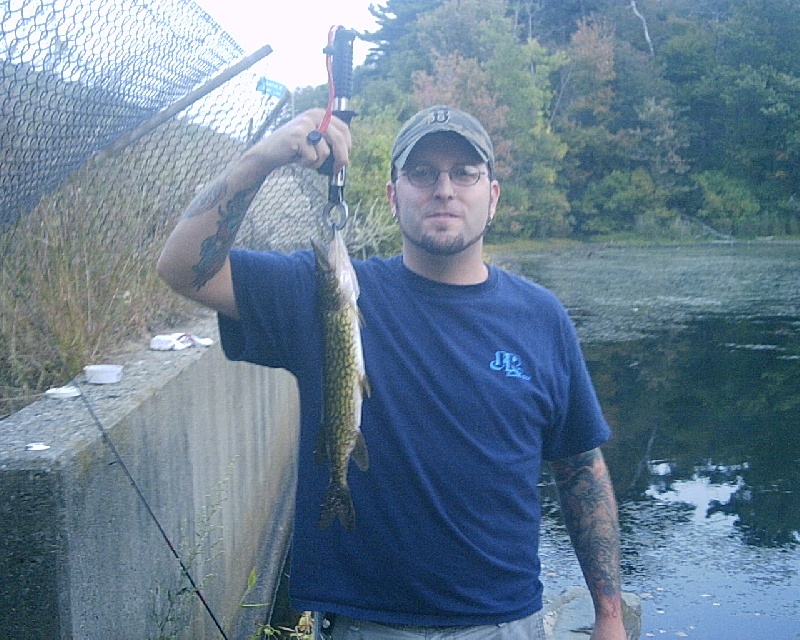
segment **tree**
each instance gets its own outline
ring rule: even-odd
[[[672,34],[663,48],[665,75],[674,85],[677,107],[685,109],[686,118],[691,124],[688,154],[699,172],[737,179],[761,204],[759,216],[769,216],[760,226],[765,233],[784,233],[796,227],[798,220],[792,198],[800,179],[800,78],[800,53],[795,43],[800,36],[800,19],[794,2],[783,0],[767,3],[754,0],[736,0],[724,11],[688,16],[671,21]]]
[[[433,62],[432,71],[415,74],[415,99],[419,107],[445,102],[470,111],[483,122],[494,141],[498,173],[504,183],[504,193],[495,231],[496,235],[538,236],[568,231],[569,204],[556,183],[557,169],[565,150],[549,126],[549,105],[553,96],[549,78],[552,72],[564,60],[559,56],[551,56],[534,41],[520,46],[514,35],[515,26],[505,13],[504,0],[447,0],[438,8],[419,19],[419,42],[428,44]]]
[[[367,57],[364,81],[390,81],[402,92],[409,92],[411,88],[411,79],[413,72],[422,69],[429,69],[427,53],[418,40],[418,19],[440,6],[443,0],[386,0],[385,5],[370,5],[369,9],[378,24],[378,29],[374,32],[364,34],[363,38],[375,45]]]
[[[615,118],[612,109],[614,94],[612,82],[616,76],[614,65],[613,26],[604,21],[582,20],[566,51],[569,62],[560,69],[558,75],[559,88],[551,118],[555,129],[567,146],[561,177],[570,201],[574,204],[582,199],[589,185],[602,179],[612,171],[629,167],[630,162],[624,149],[625,136],[616,136],[610,128]],[[576,224],[583,226],[578,207]]]
[[[390,177],[391,149],[397,129],[395,116],[391,108],[385,108],[381,111],[374,110],[369,114],[354,119],[352,126],[353,146],[350,166],[347,172],[347,199],[354,217],[353,223],[359,247],[366,254],[392,254],[399,251],[401,243],[399,230],[392,217],[386,195],[386,184]],[[354,106],[358,111],[358,102],[354,101]]]
[[[637,112],[640,124],[638,143],[635,148],[634,159],[643,162],[649,169],[651,175],[660,187],[674,188],[679,177],[686,173],[689,167],[682,155],[688,146],[688,135],[678,118],[675,110],[668,101],[658,101],[654,98],[648,98]]]
[[[667,208],[667,191],[657,186],[645,169],[639,168],[632,171],[615,170],[599,182],[591,184],[581,202],[577,205],[583,215],[582,231],[593,233],[608,233],[622,231],[632,231],[639,227],[657,227],[674,218],[674,214]]]
[[[677,214],[710,216],[705,189],[725,182],[708,176],[721,175],[745,189],[760,206],[750,224],[734,226],[738,232],[783,233],[799,230],[800,134],[800,15],[793,0],[637,0],[387,0],[384,6],[372,7],[380,28],[370,37],[377,45],[364,68],[357,71],[357,95],[365,97],[362,115],[387,111],[396,114],[397,126],[420,106],[444,101],[477,113],[497,143],[498,167],[504,186],[500,216],[492,230],[495,238],[560,234],[574,225],[582,231],[604,227],[596,221],[610,214],[616,228],[637,227],[646,215],[618,216],[598,203],[598,193],[612,194],[630,212],[649,197],[653,213],[648,219],[661,222]]]
[[[600,15],[606,12],[609,6],[613,5],[613,1],[605,0],[508,0],[508,14],[514,19],[520,41],[524,43],[534,39],[548,47],[561,48],[567,44],[581,21],[593,15]]]
[[[702,220],[718,231],[731,235],[744,232],[753,232],[757,226],[757,215],[760,210],[760,205],[744,181],[717,171],[711,171],[698,174],[695,179],[703,194],[703,204],[697,215]]]

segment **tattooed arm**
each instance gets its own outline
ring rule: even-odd
[[[348,127],[340,119],[332,118],[322,140],[312,146],[305,137],[322,121],[323,109],[313,109],[298,116],[247,151],[216,179],[207,185],[190,204],[168,239],[158,262],[158,273],[175,291],[234,318],[238,318],[228,256],[246,212],[267,176],[277,168],[292,163],[317,169],[332,152],[335,158],[334,173],[348,162],[351,141]]]
[[[622,625],[621,592],[619,565],[619,531],[616,501],[605,461],[599,449],[593,450],[552,463],[562,511],[566,526],[594,603],[595,613],[595,625],[592,640],[625,640],[626,636]]]

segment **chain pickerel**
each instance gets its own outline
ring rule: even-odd
[[[341,231],[335,230],[327,253],[315,243],[318,301],[323,331],[323,412],[316,452],[316,463],[330,462],[330,482],[322,506],[318,526],[325,529],[337,515],[347,530],[355,529],[355,512],[347,477],[351,457],[362,471],[368,470],[369,462],[366,444],[360,428],[363,397],[370,392],[366,376],[360,329],[361,320],[357,302],[360,293],[357,279]]]

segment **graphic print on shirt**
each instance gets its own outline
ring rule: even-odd
[[[489,364],[490,368],[495,371],[500,371],[504,372],[506,377],[519,378],[528,381],[531,379],[531,375],[526,375],[523,368],[521,358],[517,355],[507,351],[497,350],[494,358]]]

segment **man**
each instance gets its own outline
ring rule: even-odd
[[[394,142],[388,200],[403,236],[402,256],[353,262],[361,288],[362,339],[371,394],[363,403],[362,430],[370,456],[370,469],[348,475],[358,524],[352,532],[336,525],[319,530],[316,520],[328,480],[327,470],[312,463],[321,415],[322,338],[315,302],[315,259],[309,250],[288,255],[230,250],[236,232],[258,188],[271,171],[291,162],[316,169],[333,153],[335,173],[348,162],[351,143],[348,127],[334,117],[321,140],[307,137],[323,119],[321,109],[305,112],[249,150],[194,200],[168,240],[157,267],[162,277],[177,291],[218,311],[224,353],[230,358],[289,369],[297,378],[302,407],[300,461],[290,590],[295,608],[317,611],[326,638],[447,638],[536,640],[543,637],[538,555],[540,508],[538,485],[542,460],[551,460],[566,523],[595,605],[594,640],[623,640],[616,503],[600,446],[609,436],[572,325],[562,305],[545,289],[483,262],[483,237],[496,211],[500,192],[491,140],[476,119],[456,109],[439,106],[419,112],[404,125]]]

